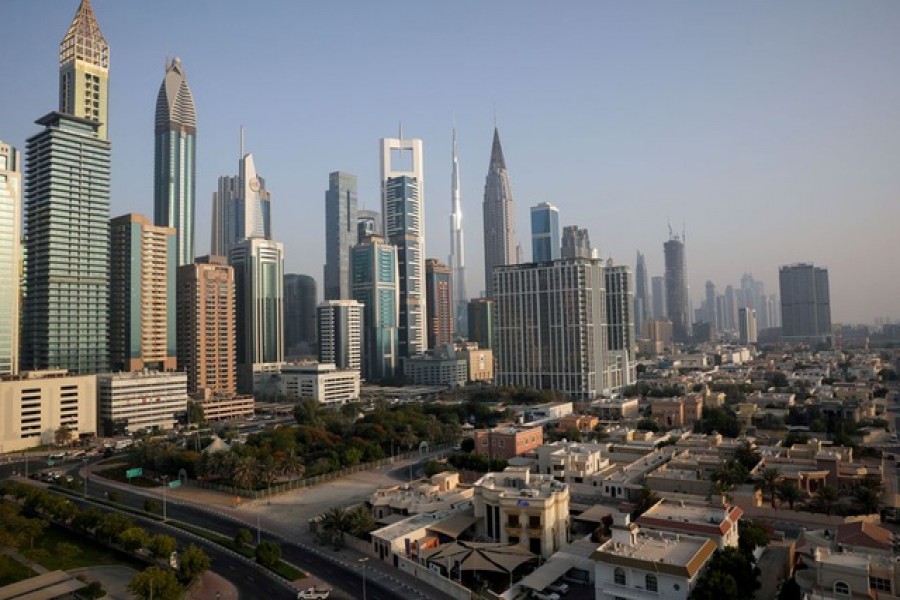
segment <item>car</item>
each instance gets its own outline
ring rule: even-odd
[[[324,586],[313,586],[315,587],[310,587],[297,593],[296,600],[326,600],[329,596],[332,588]]]
[[[562,595],[567,594],[570,589],[569,585],[563,582],[559,581],[547,586],[544,590]]]
[[[532,598],[535,600],[560,600],[560,596],[555,593],[548,593],[533,591],[532,594]]]

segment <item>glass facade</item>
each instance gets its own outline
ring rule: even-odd
[[[385,243],[381,238],[373,237],[353,248],[351,256],[352,264],[352,284],[353,298],[363,304],[363,377],[369,381],[378,381],[392,378],[396,373],[398,353],[399,292],[398,285],[397,253],[395,247]]]
[[[20,259],[21,181],[18,152],[12,147],[0,141],[0,375],[18,373],[18,365],[20,289],[19,280]]]

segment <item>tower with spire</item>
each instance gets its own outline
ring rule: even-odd
[[[196,160],[196,119],[194,103],[181,60],[177,57],[166,64],[166,73],[157,97],[155,122],[154,187],[154,222],[156,226],[172,227],[176,230],[177,266],[194,262],[195,184]]]
[[[451,288],[455,297],[456,329],[457,335],[463,335],[467,330],[467,311],[468,297],[466,289],[465,272],[464,241],[462,223],[458,145],[457,136],[455,126],[453,130],[452,150],[451,205],[450,221],[451,225],[450,240],[451,246],[448,264],[451,268],[452,278]]]
[[[104,140],[108,139],[108,98],[109,46],[103,35],[93,10],[90,0],[82,0],[71,24],[60,45],[59,56],[59,112],[92,121],[99,125],[97,133],[98,137]]]
[[[483,207],[484,215],[484,247],[486,292],[488,296],[492,296],[492,278],[494,269],[499,266],[516,264],[517,247],[516,240],[514,202],[508,173],[500,141],[498,128],[495,126],[488,174],[486,178]]]

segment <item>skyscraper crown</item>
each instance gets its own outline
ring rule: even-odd
[[[94,13],[90,0],[82,0],[74,18],[67,32],[60,45],[60,66],[72,61],[80,60],[105,69],[109,69],[109,46],[103,35]]]
[[[196,120],[194,103],[181,60],[176,57],[167,65],[165,78],[161,85],[157,99],[155,124],[157,131],[166,129],[172,126],[182,127],[193,133],[196,129]]]
[[[499,131],[495,126],[491,153],[489,170],[493,172],[506,169],[506,165],[499,136]]]

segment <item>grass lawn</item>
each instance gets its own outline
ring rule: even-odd
[[[37,575],[30,568],[20,563],[11,557],[0,554],[0,586],[5,586],[31,577]]]
[[[52,525],[47,527],[42,535],[35,540],[34,549],[22,552],[32,560],[51,570],[59,569],[64,570],[101,565],[113,565],[130,567],[139,569],[145,566],[140,562],[130,559],[125,555],[107,548],[100,544],[58,527]]]

